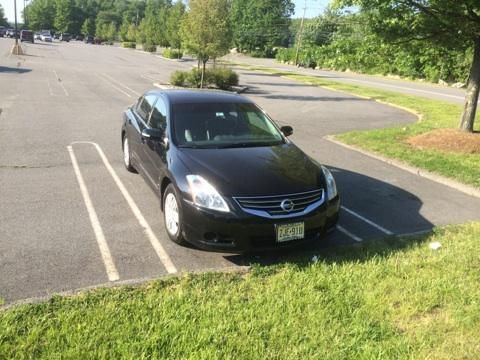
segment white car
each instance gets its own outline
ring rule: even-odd
[[[41,34],[40,37],[41,40],[45,42],[52,42],[52,38],[50,34]]]

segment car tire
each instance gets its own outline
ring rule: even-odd
[[[123,147],[124,159],[124,164],[126,169],[130,172],[135,173],[137,172],[135,168],[132,164],[132,160],[130,147],[129,144],[128,137],[125,135],[122,142],[123,144],[122,149]]]
[[[165,227],[167,234],[172,241],[180,245],[184,245],[185,241],[183,237],[182,218],[181,209],[180,207],[176,190],[173,184],[169,184],[165,190],[163,197],[163,215],[164,219]]]

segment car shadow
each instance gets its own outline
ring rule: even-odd
[[[400,225],[393,230],[394,235],[386,235],[358,219],[350,219],[348,214],[341,210],[339,225],[348,231],[355,234],[362,233],[363,242],[354,241],[338,229],[322,238],[309,244],[261,252],[254,252],[245,254],[223,255],[224,259],[238,266],[247,266],[256,265],[263,266],[286,263],[301,265],[310,264],[314,255],[318,261],[331,262],[356,261],[366,261],[372,257],[387,256],[395,252],[406,248],[423,241],[435,226],[420,213],[423,203],[417,196],[399,187],[359,173],[329,166],[336,179],[338,189],[344,206],[357,209],[360,214],[366,216],[363,212],[368,212],[371,204],[378,210],[375,218],[369,213],[368,218],[373,221],[396,223]]]
[[[0,73],[25,73],[30,72],[33,70],[17,67],[10,67],[0,66]]]

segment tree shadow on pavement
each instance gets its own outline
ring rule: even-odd
[[[417,196],[399,187],[362,174],[339,168],[329,167],[336,179],[342,203],[355,208],[362,214],[372,205],[377,209],[377,214],[384,214],[374,218],[369,214],[369,219],[383,224],[397,222],[401,225],[395,229],[395,234],[419,233],[415,235],[408,236],[400,235],[386,235],[372,229],[370,237],[363,236],[363,242],[354,241],[337,229],[332,233],[319,238],[308,244],[266,251],[235,255],[225,255],[224,259],[236,265],[247,266],[255,264],[263,266],[286,263],[292,263],[302,266],[310,263],[313,256],[317,257],[319,261],[330,262],[365,261],[373,257],[386,256],[396,251],[404,249],[425,240],[435,226],[420,214],[423,203]],[[339,225],[353,233],[359,231],[355,226],[355,222],[346,222],[347,214],[341,211]],[[272,245],[275,245],[275,232],[272,225]]]
[[[18,67],[10,67],[0,66],[0,73],[24,73],[32,71],[31,69],[27,69]]]

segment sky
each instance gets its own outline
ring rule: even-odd
[[[331,0],[292,0],[295,5],[295,13],[293,17],[301,18],[303,14],[303,10],[306,2],[306,17],[309,18],[320,15]],[[0,0],[0,3],[4,9],[5,14],[9,21],[14,22],[14,0]],[[23,9],[23,4],[24,0],[17,0],[17,18],[19,22],[23,21],[21,14],[21,12]]]

